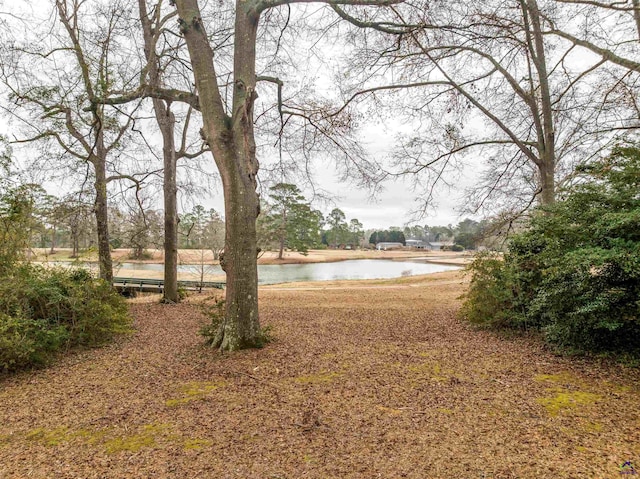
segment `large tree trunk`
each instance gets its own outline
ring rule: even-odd
[[[178,226],[177,203],[176,164],[176,156],[174,140],[175,117],[168,106],[164,111],[159,111],[156,107],[155,102],[162,102],[158,100],[154,100],[154,107],[163,138],[164,174],[164,182],[163,186],[164,200],[164,287],[163,300],[175,303],[179,301],[177,268],[178,264]],[[165,114],[161,123],[161,113]]]
[[[218,86],[212,50],[202,22],[197,0],[176,0],[182,30],[188,47],[199,97],[204,126],[202,132],[211,149],[222,179],[225,202],[225,250],[220,262],[227,276],[225,315],[219,336],[213,344],[226,351],[260,346],[262,342],[258,311],[258,295],[256,218],[259,212],[259,201],[256,191],[258,166],[253,128],[253,104],[255,100],[255,76],[256,38],[259,14],[255,10],[254,2],[238,0],[236,4],[234,63],[234,91],[231,117],[226,114]]]
[[[95,186],[96,194],[94,210],[97,228],[99,272],[101,278],[111,283],[113,280],[113,270],[109,239],[108,218],[107,183],[104,159],[96,158],[93,162],[95,169]]]
[[[555,166],[553,161],[548,161],[540,164],[538,168],[540,173],[540,193],[539,195],[540,199],[539,203],[544,206],[551,205],[555,202]]]
[[[225,215],[226,221],[225,248],[221,265],[226,273],[227,279],[225,320],[219,346],[226,351],[258,346],[260,342],[260,330],[258,312],[258,292],[256,220],[259,200],[253,183],[245,175],[246,180],[242,177],[233,179],[233,185],[225,185]]]

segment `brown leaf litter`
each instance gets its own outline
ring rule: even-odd
[[[261,289],[262,324],[271,326],[274,341],[262,350],[223,354],[203,348],[197,331],[203,320],[197,298],[176,306],[137,301],[131,305],[138,332],[105,348],[68,355],[48,369],[0,379],[0,478],[237,478],[292,479],[303,478],[536,478],[619,477],[621,464],[630,460],[640,467],[640,372],[617,365],[551,355],[536,340],[523,338],[506,339],[464,324],[456,317],[462,288],[457,272],[421,278],[382,282],[333,283],[330,289],[306,286],[302,289],[275,287]]]

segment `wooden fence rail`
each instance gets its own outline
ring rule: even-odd
[[[125,292],[163,292],[164,288],[164,280],[160,279],[131,278],[119,277],[113,277],[113,285],[117,290]],[[213,288],[220,289],[224,289],[226,282],[195,281],[191,280],[179,280],[178,283],[179,288],[192,291],[200,291]]]

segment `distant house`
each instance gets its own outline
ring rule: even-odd
[[[441,250],[448,249],[452,247],[454,243],[453,241],[444,241],[442,242],[429,242],[427,243],[428,247],[428,249],[436,251]]]
[[[399,242],[381,242],[376,244],[376,249],[378,250],[399,249],[403,248],[403,244]]]
[[[428,243],[425,243],[425,242],[421,240],[411,239],[407,239],[406,242],[406,246],[409,247],[417,249],[429,249]]]

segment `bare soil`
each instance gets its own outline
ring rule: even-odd
[[[223,354],[202,347],[197,331],[204,320],[197,296],[180,305],[157,305],[157,298],[139,298],[131,303],[135,333],[105,348],[67,355],[50,368],[0,379],[0,478],[354,478],[620,478],[620,465],[628,460],[640,465],[640,371],[604,362],[554,356],[534,338],[507,338],[471,327],[458,319],[459,297],[465,288],[460,273],[441,274],[387,281],[313,283],[260,288],[262,323],[270,327],[273,340],[265,349]]]

